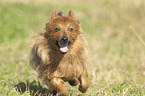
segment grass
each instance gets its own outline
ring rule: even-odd
[[[37,75],[33,69],[29,65],[28,55],[29,53],[29,42],[31,37],[44,27],[50,16],[52,9],[56,9],[58,11],[63,10],[65,15],[71,9],[73,10],[77,19],[80,20],[82,28],[85,30],[88,39],[89,45],[89,53],[87,65],[89,76],[90,86],[87,93],[83,94],[78,91],[77,88],[66,85],[69,89],[72,96],[81,95],[85,96],[108,95],[122,95],[126,96],[131,95],[145,95],[145,31],[144,33],[145,27],[145,14],[144,10],[145,6],[145,2],[143,0],[138,1],[132,0],[125,1],[109,0],[111,1],[103,0],[91,0],[93,1],[85,0],[75,0],[71,2],[66,0],[54,1],[32,1],[23,1],[15,2],[18,0],[12,0],[11,2],[6,0],[7,1],[0,1],[0,66],[0,96],[13,96],[20,95],[24,96],[35,95],[49,95],[47,88],[47,86],[43,84],[42,80],[37,78]]]

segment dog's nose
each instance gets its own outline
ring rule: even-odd
[[[64,36],[61,38],[61,41],[66,42],[68,41],[68,37]]]

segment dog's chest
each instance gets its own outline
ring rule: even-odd
[[[70,80],[74,78],[78,78],[82,72],[83,71],[83,67],[81,63],[81,60],[78,58],[66,58],[62,59],[62,61],[60,63],[56,72],[58,76],[66,80]]]

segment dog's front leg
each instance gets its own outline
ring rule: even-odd
[[[78,79],[79,79],[80,83],[79,90],[84,93],[85,93],[89,86],[88,75],[87,70],[85,68],[82,73]]]
[[[49,84],[49,88],[50,92],[55,93],[57,92],[63,96],[67,96],[68,94],[68,90],[65,85],[63,80],[59,78],[55,78],[51,79],[49,83],[47,84]]]

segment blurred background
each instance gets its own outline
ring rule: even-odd
[[[65,16],[68,14],[69,10],[73,11],[77,20],[79,20],[82,27],[86,34],[89,45],[89,53],[88,58],[87,65],[89,76],[90,86],[86,94],[83,94],[78,91],[76,87],[71,87],[66,84],[70,91],[71,96],[81,95],[85,96],[108,95],[145,95],[145,0],[70,0],[6,0],[0,0],[0,86],[0,96],[14,96],[22,94],[22,95],[27,96],[31,95],[34,96],[49,95],[49,92],[43,82],[37,78],[37,75],[33,69],[29,65],[29,42],[31,41],[31,37],[36,34],[45,27],[46,22],[48,22],[52,11],[54,9],[58,12],[63,11]]]

